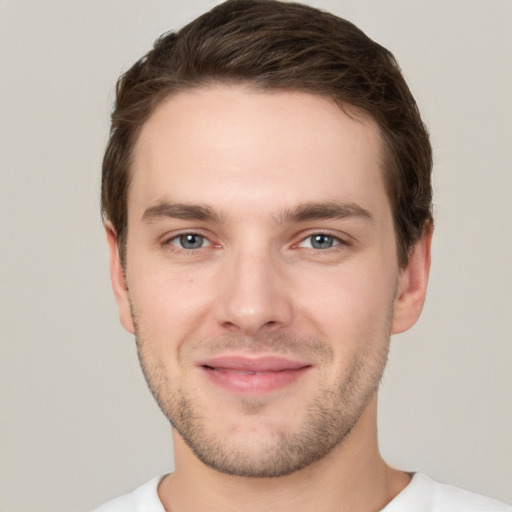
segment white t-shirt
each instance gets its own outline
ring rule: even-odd
[[[449,485],[438,483],[422,473],[415,473],[409,485],[380,511],[383,512],[512,512],[512,506],[490,498]],[[157,487],[163,476],[159,476],[153,479],[129,493],[114,499],[97,508],[92,512],[166,512],[157,494]]]

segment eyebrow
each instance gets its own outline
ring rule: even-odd
[[[221,217],[210,207],[206,205],[181,203],[171,203],[164,201],[146,209],[141,219],[146,222],[150,222],[165,218],[169,218],[190,220],[207,221],[217,223],[221,223]]]
[[[318,203],[314,202],[302,204],[290,209],[287,209],[275,216],[276,222],[283,223],[303,222],[313,220],[343,219],[350,218],[359,218],[373,222],[375,217],[366,209],[355,203],[341,203],[333,201],[323,202]]]
[[[313,202],[301,204],[273,215],[274,219],[278,224],[304,222],[312,220],[317,220],[359,218],[374,222],[374,217],[369,211],[355,203],[342,203],[330,201],[328,202]],[[161,219],[169,218],[210,222],[220,224],[224,218],[207,205],[180,203],[172,203],[163,201],[146,209],[142,216],[142,220],[149,223]]]

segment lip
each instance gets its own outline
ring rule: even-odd
[[[312,366],[308,363],[274,355],[251,356],[247,355],[222,355],[201,361],[198,365],[212,383],[234,393],[251,394],[259,394],[272,392],[290,385],[300,379]]]

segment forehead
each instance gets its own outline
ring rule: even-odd
[[[132,181],[128,198],[128,208],[140,210],[161,200],[194,201],[209,204],[216,201],[220,208],[243,204],[250,206],[293,204],[300,201],[362,201],[368,204],[386,201],[381,166],[381,140],[378,128],[372,120],[353,109],[343,110],[328,99],[312,94],[290,91],[263,91],[241,86],[211,86],[172,95],[161,103],[143,127],[135,148]]]

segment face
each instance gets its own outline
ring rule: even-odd
[[[428,267],[428,243],[419,244],[405,270],[398,267],[392,215],[382,176],[380,135],[375,124],[355,111],[348,115],[326,99],[299,92],[263,92],[241,87],[215,86],[175,95],[161,104],[143,128],[136,148],[128,202],[128,226],[126,271],[121,270],[114,232],[108,228],[112,277],[123,325],[136,334],[139,355],[146,379],[160,407],[196,456],[209,466],[226,473],[248,476],[277,476],[291,473],[325,456],[342,442],[374,397],[385,364],[391,332],[409,328],[420,313]]]

